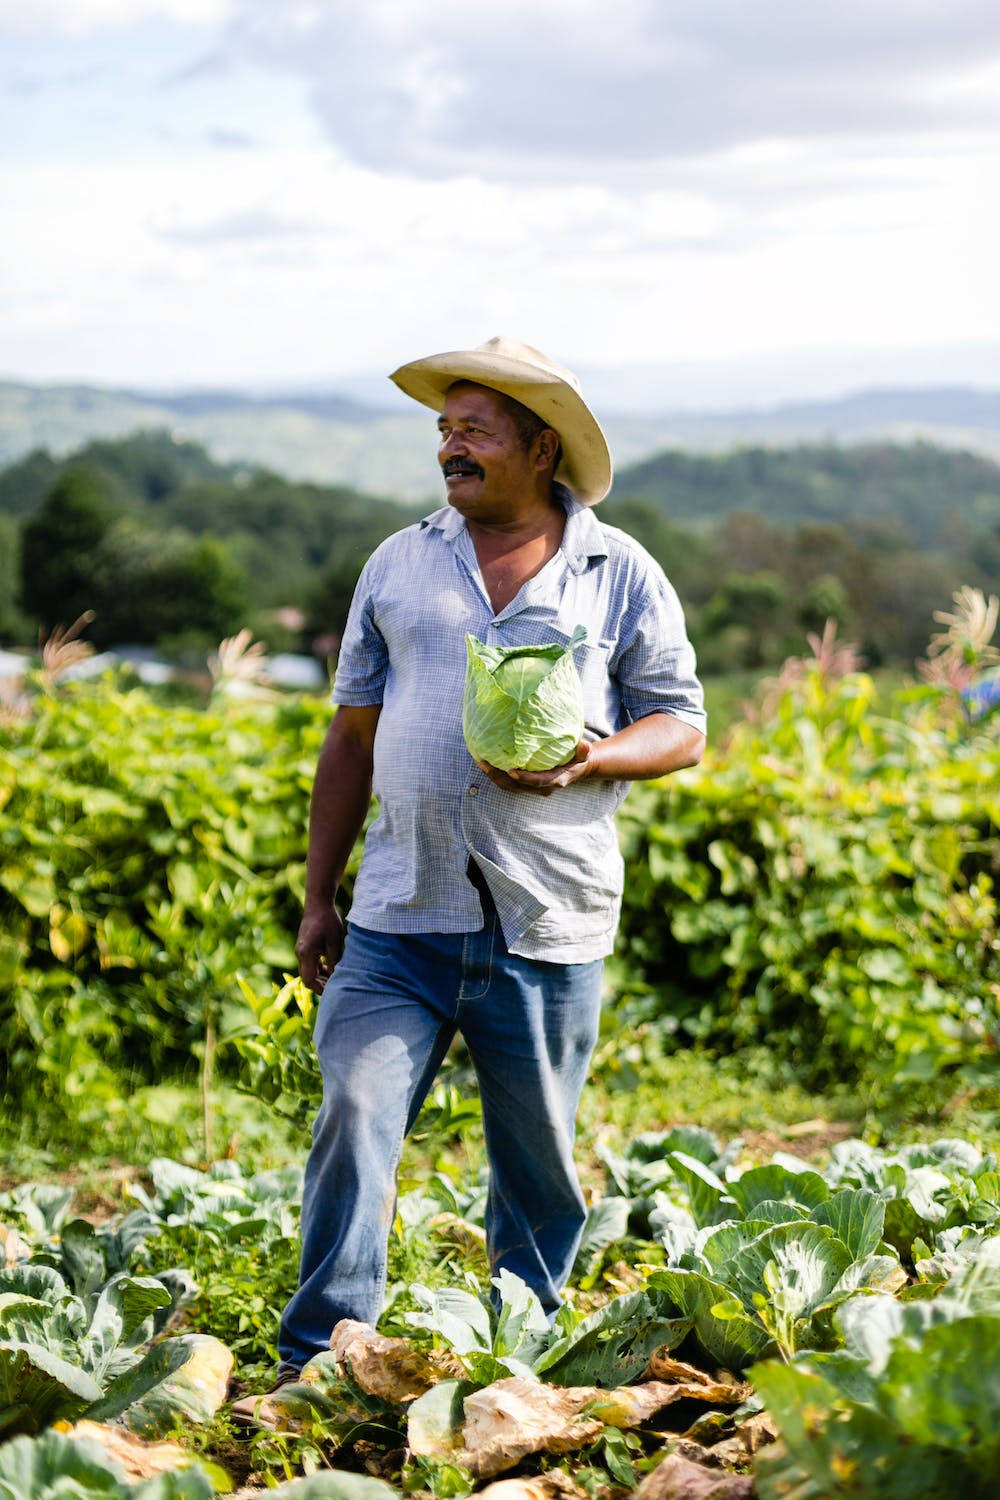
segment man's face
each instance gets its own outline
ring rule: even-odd
[[[537,473],[531,449],[524,446],[515,421],[498,393],[477,385],[462,383],[449,390],[438,424],[440,436],[438,455],[445,481],[449,503],[469,519],[486,522],[513,519],[524,506]]]

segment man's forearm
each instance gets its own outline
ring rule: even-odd
[[[516,769],[506,772],[481,761],[477,763],[494,784],[508,790],[549,795],[582,779],[635,780],[653,779],[699,763],[705,746],[705,734],[667,713],[655,713],[636,721],[614,735],[592,742],[582,741],[570,761],[549,771],[533,772]]]
[[[306,903],[333,903],[356,840],[361,830],[371,797],[372,775],[372,748],[377,712],[341,708],[335,717],[321,752],[311,799],[306,880]]]
[[[635,721],[614,735],[591,743],[587,760],[587,775],[612,780],[633,780],[652,779],[697,764],[704,752],[705,734],[676,717],[665,713],[655,713]]]

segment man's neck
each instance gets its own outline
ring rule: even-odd
[[[561,544],[567,514],[561,505],[555,504],[538,513],[516,519],[512,518],[496,526],[469,521],[468,528],[483,580],[495,612],[499,613],[515,598],[525,583],[538,574],[557,553]]]
[[[558,510],[540,516],[494,523],[473,521],[467,522],[468,531],[477,550],[502,551],[511,550],[537,543],[548,544],[554,542],[557,547],[562,537],[565,521],[565,512]]]
[[[527,545],[534,541],[544,539],[550,543],[554,537],[557,547],[562,536],[566,518],[566,510],[556,495],[550,491],[514,514],[493,517],[467,518],[467,527],[477,548],[482,544],[488,548],[502,550]]]

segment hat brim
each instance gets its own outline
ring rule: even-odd
[[[562,378],[533,364],[482,350],[447,352],[423,358],[400,367],[389,377],[405,394],[436,411],[442,411],[449,388],[458,380],[468,380],[504,393],[530,409],[559,435],[563,456],[555,477],[567,485],[583,504],[593,506],[606,496],[612,484],[613,470],[609,448],[602,429],[579,393]]]

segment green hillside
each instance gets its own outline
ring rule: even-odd
[[[869,661],[911,665],[934,627],[933,611],[948,607],[953,591],[965,584],[1000,591],[1000,467],[982,458],[920,444],[898,447],[881,444],[845,449],[828,446],[752,449],[712,456],[673,451],[621,471],[600,518],[633,534],[658,559],[679,591],[705,671],[760,670],[802,650],[805,636],[833,617],[842,636],[860,643]],[[30,642],[38,632],[92,607],[98,612],[90,636],[101,646],[117,642],[171,644],[184,637],[207,641],[248,624],[276,644],[304,646],[340,632],[359,569],[381,539],[426,511],[434,500],[408,506],[350,488],[290,480],[264,468],[215,462],[201,446],[164,432],[145,432],[126,439],[94,441],[66,458],[36,451],[0,473],[0,640]],[[306,615],[305,632],[294,641],[273,624],[273,610],[291,604]]]
[[[773,522],[796,524],[808,521],[842,522],[856,520],[899,527],[921,548],[953,542],[956,524],[979,529],[1000,522],[1000,465],[978,455],[935,447],[926,443],[896,445],[882,443],[845,447],[828,444],[778,448],[748,447],[710,458],[684,451],[666,451],[619,472],[615,487],[615,498],[648,500],[678,522],[705,522],[736,510],[753,511]]]
[[[343,390],[288,390],[256,395],[236,390],[129,390],[90,385],[38,385],[0,379],[0,464],[11,464],[40,448],[62,457],[97,439],[120,441],[155,428],[201,445],[216,461],[267,468],[296,480],[340,485],[422,503],[438,492],[432,414],[401,397],[390,382],[347,382]],[[590,372],[585,385],[601,419],[619,470],[668,449],[708,456],[756,446],[783,450],[800,444],[927,443],[947,450],[981,454],[1000,461],[1000,392],[966,387],[907,387],[864,390],[825,400],[802,400],[774,406],[724,410],[673,409],[658,405],[656,371]]]
[[[165,636],[217,636],[247,623],[264,632],[266,612],[291,604],[315,618],[315,629],[338,632],[359,570],[378,542],[421,512],[344,487],[294,483],[265,470],[216,463],[198,446],[155,431],[119,441],[99,440],[60,460],[38,451],[0,473],[0,544],[0,630],[0,637],[33,638],[36,628],[68,623],[87,607],[98,612],[89,634],[98,644],[161,642]],[[211,607],[208,595],[222,593],[221,608]],[[283,645],[294,644],[272,628],[272,636]]]

